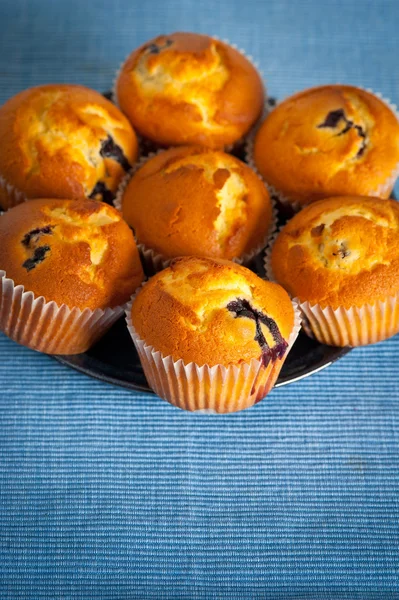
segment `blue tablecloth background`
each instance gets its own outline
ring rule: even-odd
[[[312,377],[273,392],[263,403],[241,414],[215,417],[186,414],[149,395],[133,393],[95,381],[58,364],[54,359],[29,351],[0,336],[0,598],[105,598],[170,599],[247,598],[344,599],[399,598],[399,552],[398,337],[377,346],[355,350],[342,361]],[[162,31],[191,30],[215,34],[236,43],[261,62],[271,93],[279,97],[319,83],[346,82],[369,87],[399,102],[399,0],[277,0],[272,2],[228,0],[177,1],[99,0],[0,0],[0,102],[28,86],[49,82],[77,82],[102,90],[110,87],[116,68],[132,48]]]

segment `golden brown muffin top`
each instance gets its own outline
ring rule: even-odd
[[[89,199],[81,200],[37,199],[16,206],[0,216],[0,269],[5,271],[7,277],[13,279],[15,285],[23,285],[26,291],[31,291],[37,296],[44,296],[46,300],[82,309],[87,307],[91,309],[114,307],[126,302],[143,279],[143,273],[136,245],[131,231],[117,210],[101,202]]]
[[[262,280],[251,271],[228,261],[191,257],[174,260],[170,267],[155,275],[139,292],[132,306],[132,322],[139,336],[165,356],[171,355],[174,360],[182,359],[184,363],[194,362],[200,365],[207,364],[211,366],[218,364],[227,365],[249,362],[253,359],[262,360],[264,365],[285,355],[288,339],[294,327],[294,311],[287,293],[278,285]]]
[[[161,145],[200,144],[215,148],[221,148],[241,138],[261,114],[264,98],[262,81],[254,66],[239,52],[227,44],[204,35],[189,33],[175,33],[159,36],[143,45],[132,53],[123,65],[116,87],[119,106],[141,134]]]
[[[138,170],[129,183],[122,197],[122,212],[125,219],[134,229],[137,241],[168,258],[191,255],[216,257],[230,259],[241,256],[261,245],[266,235],[272,219],[272,207],[267,189],[256,174],[246,165],[231,155],[199,147],[179,147],[162,152],[148,161]]]
[[[46,197],[75,198],[91,197],[111,201],[121,179],[136,159],[138,150],[137,138],[129,122],[119,109],[97,92],[78,85],[57,85],[40,86],[23,91],[6,102],[0,109],[0,137],[2,141],[0,152],[0,175],[29,198]]]
[[[398,173],[399,163],[399,123],[395,114],[384,102],[374,95],[356,87],[339,85],[327,85],[303,91],[285,100],[274,109],[260,127],[254,142],[254,161],[259,171],[266,180],[289,199],[306,204],[322,198],[348,194],[389,196],[394,183],[389,178]]]
[[[322,200],[305,208],[290,221],[279,234],[272,250],[272,268],[275,279],[288,290],[291,295],[297,297],[303,302],[336,308],[342,306],[346,308],[374,303],[399,293],[399,202],[370,197],[340,197]]]

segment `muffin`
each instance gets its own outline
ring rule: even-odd
[[[2,141],[0,149],[0,207],[7,209],[27,199],[40,198],[93,198],[111,203],[121,180],[137,158],[138,150],[137,138],[129,122],[119,109],[97,92],[78,85],[57,85],[40,86],[23,91],[6,102],[0,109],[0,137]]]
[[[272,111],[259,128],[254,140],[252,158],[256,168],[268,184],[273,187],[282,200],[293,204],[295,209],[327,197],[350,195],[389,197],[399,171],[399,122],[397,116],[386,103],[374,94],[352,86],[338,85],[327,85],[303,91],[285,100]]]
[[[274,223],[270,198],[266,187],[256,174],[245,164],[229,154],[200,147],[191,146],[169,149],[148,160],[134,175],[121,195],[120,205],[124,219],[135,230],[136,240],[143,252],[148,268],[153,271],[165,267],[171,258],[192,255],[228,259],[239,258],[247,261],[265,246],[268,233]]]
[[[308,206],[294,217],[278,235],[269,255],[269,276],[283,286],[298,302],[305,318],[304,329],[322,343],[340,346],[350,345],[355,346],[373,343],[387,338],[399,332],[399,204],[395,201],[369,197],[347,197],[325,199]]]
[[[263,84],[256,69],[248,59],[230,45],[205,35],[181,32],[168,35],[161,35],[138,48],[128,57],[121,69],[116,82],[116,95],[120,107],[140,134],[162,146],[197,144],[219,149],[234,143],[245,135],[261,114],[264,102]]]
[[[98,201],[89,200],[36,199],[15,207],[0,216],[0,276],[1,280],[0,297],[0,330],[14,340],[33,349],[48,353],[74,354],[85,351],[123,312],[123,306],[144,278],[138,252],[131,230],[116,209]]]
[[[173,261],[170,267],[160,272],[141,288],[126,311],[128,325],[149,384],[159,396],[177,406],[189,410],[209,409],[222,413],[242,410],[261,400],[272,388],[299,330],[298,319],[288,295],[280,286],[263,280],[244,267],[228,261],[194,257],[185,257]]]

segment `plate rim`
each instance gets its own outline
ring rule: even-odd
[[[55,360],[61,364],[92,378],[117,386],[122,388],[145,393],[156,394],[148,385],[146,386],[139,383],[134,383],[105,373],[99,369],[96,370],[92,367],[79,364],[77,357],[83,355],[51,355]],[[326,360],[322,359],[315,364],[312,368],[297,376],[292,378],[286,378],[276,383],[274,388],[279,388],[299,381],[317,373],[330,366],[341,359],[351,351],[352,347],[347,346],[345,347],[330,347],[336,349],[336,353]],[[89,357],[90,362],[102,365],[105,363],[94,357]]]

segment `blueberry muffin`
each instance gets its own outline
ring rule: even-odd
[[[36,199],[12,208],[0,217],[0,270],[2,285],[0,312],[0,329],[10,337],[30,347],[44,352],[75,353],[84,351],[104,330],[104,314],[107,326],[123,312],[121,308],[142,281],[143,273],[138,253],[131,230],[116,209],[98,201],[89,200]]]
[[[146,43],[134,51],[125,62],[116,81],[116,95],[120,107],[140,134],[162,146],[197,144],[220,149],[237,141],[245,135],[261,114],[264,101],[263,85],[258,72],[248,59],[230,45],[205,35],[178,32],[170,35],[162,35]]]
[[[119,109],[97,92],[78,85],[57,85],[40,86],[23,91],[6,102],[0,109],[0,135],[2,142],[0,150],[0,205],[4,210],[27,199],[40,198],[93,198],[111,203],[121,180],[137,158],[138,150],[137,138],[129,122]]]
[[[322,343],[341,346],[348,345],[356,346],[380,341],[397,333],[399,329],[399,205],[396,201],[368,197],[336,197],[319,201],[305,208],[290,221],[279,234],[272,248],[269,265],[271,277],[277,281],[298,301],[306,319],[304,327]]]
[[[265,246],[267,234],[273,223],[272,206],[266,187],[256,174],[245,164],[229,154],[200,147],[189,146],[170,149],[160,153],[146,162],[133,176],[122,195],[122,215],[135,231],[136,241],[166,261],[174,257],[194,255],[228,259],[239,258],[249,258]]]
[[[157,274],[139,291],[127,313],[129,327],[149,383],[160,396],[175,405],[189,410],[212,409],[217,412],[233,412],[250,406],[262,399],[274,384],[298,331],[294,309],[287,293],[280,286],[263,280],[246,268],[227,261],[202,258],[188,257],[174,260],[170,267]]]
[[[352,86],[340,85],[328,85],[305,90],[287,99],[277,106],[264,121],[256,135],[253,148],[253,162],[266,182],[275,188],[282,199],[294,204],[297,208],[326,197],[349,195],[359,195],[389,197],[399,171],[399,122],[397,116],[385,102],[373,94]]]

